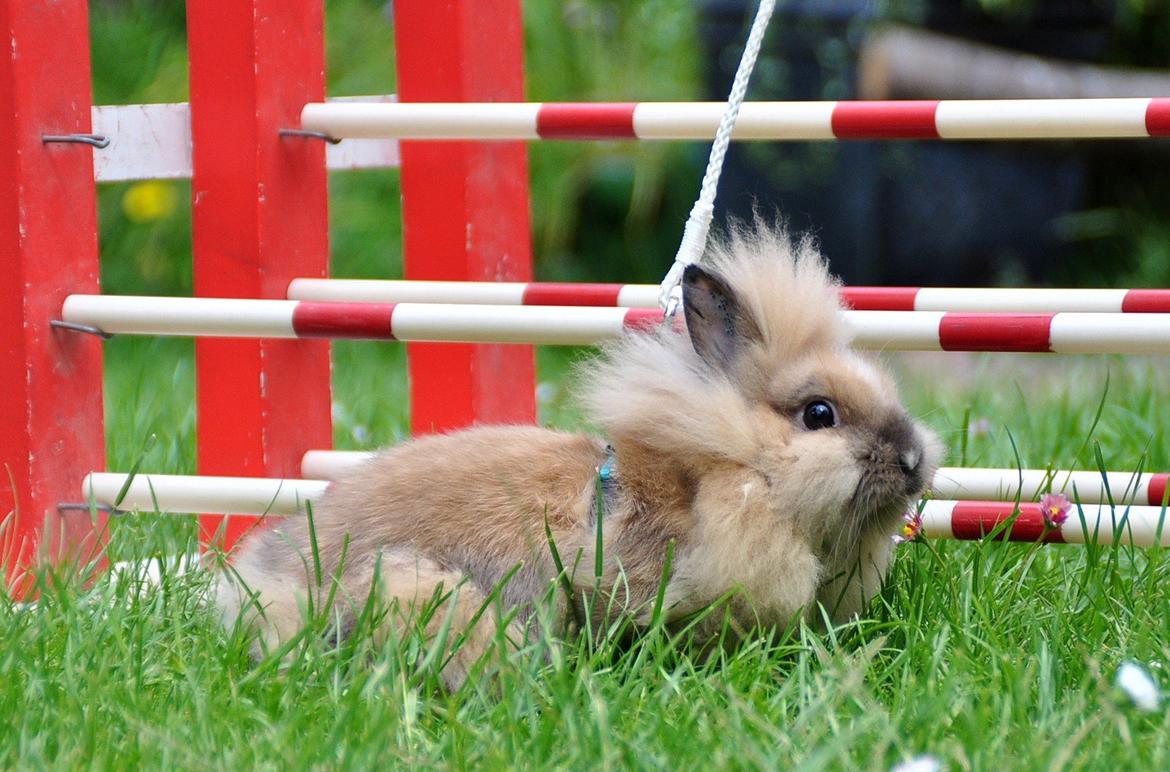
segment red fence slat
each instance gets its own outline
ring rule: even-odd
[[[0,31],[5,42],[0,57],[0,254],[5,262],[0,273],[0,351],[7,371],[0,381],[0,503],[0,559],[7,568],[6,580],[24,592],[17,573],[36,557],[84,560],[94,557],[105,530],[102,516],[94,523],[87,511],[60,512],[57,503],[80,500],[80,481],[86,472],[103,467],[101,342],[89,336],[51,330],[48,321],[58,317],[66,294],[98,291],[97,222],[93,170],[94,149],[84,144],[44,144],[41,136],[90,132],[91,98],[87,5],[85,0],[62,0],[54,3],[0,0]]]
[[[190,0],[187,4],[189,45],[193,152],[194,287],[199,296],[280,298],[294,276],[325,276],[328,265],[327,199],[324,148],[320,140],[278,137],[278,129],[298,126],[302,104],[324,98],[323,8],[321,0]],[[200,340],[196,345],[199,464],[200,474],[296,477],[303,451],[331,443],[329,344],[323,341],[252,341]],[[226,526],[224,544],[229,547],[255,520],[233,516]],[[207,516],[200,521],[205,539],[223,524],[221,517]]]
[[[467,143],[405,142],[401,144],[405,269],[409,279],[530,281],[531,272],[527,150],[521,142]],[[403,101],[523,101],[523,40],[519,0],[485,0],[473,3],[440,3],[429,0],[399,0],[394,4],[399,98]],[[530,346],[439,344],[409,344],[412,428],[415,433],[437,432],[477,423],[535,421],[533,352]]]

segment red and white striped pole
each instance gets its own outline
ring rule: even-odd
[[[586,345],[617,338],[630,331],[652,329],[663,321],[658,309],[636,308],[427,304],[322,303],[310,301],[71,295],[62,306],[65,321],[93,326],[107,333],[250,338],[360,338],[411,341],[564,344]],[[1170,354],[1170,315],[1069,313],[1045,314],[979,314],[939,312],[847,311],[841,312],[858,348],[886,350],[1152,354]]]
[[[1029,469],[944,467],[937,470],[931,485],[931,497],[945,499],[1013,500],[1018,496],[1024,501],[1029,501],[1049,492],[1064,494],[1068,499],[1086,504],[1126,503],[1159,507],[1165,502],[1170,473],[1142,473]],[[318,451],[308,451],[307,456]]]
[[[658,307],[658,285],[632,284],[508,282],[463,282],[297,278],[290,283],[286,296],[291,299],[317,301],[395,303],[405,302],[469,304],[581,306]],[[840,289],[842,304],[856,310],[988,312],[1027,313],[1062,312],[1129,313],[1170,313],[1170,289],[973,288],[848,286]]]
[[[1132,138],[1170,136],[1170,99],[1163,98],[893,101],[746,102],[742,105],[732,138],[738,140],[931,139],[955,140]],[[449,140],[711,140],[726,104],[719,102],[646,102],[642,103],[544,103],[306,104],[301,114],[302,126],[340,138],[383,138]]]
[[[1170,546],[1170,525],[1167,508],[1155,506],[1111,506],[1103,504],[1072,506],[1063,525],[1049,528],[1046,524],[1039,504],[1029,503],[937,500],[924,502],[922,511],[923,525],[922,532],[930,539],[981,540],[1006,523],[1012,523],[996,536],[996,540],[1077,544],[1096,543],[1104,545],[1123,544],[1144,547],[1157,545]]]

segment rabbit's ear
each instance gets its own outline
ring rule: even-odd
[[[744,347],[761,339],[759,328],[751,313],[741,303],[736,293],[722,277],[695,264],[688,264],[685,269],[682,282],[684,311],[688,332],[695,351],[711,366],[725,370],[730,369]]]

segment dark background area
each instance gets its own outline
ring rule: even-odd
[[[1141,280],[1164,283],[1169,273],[1164,260],[1145,267],[1139,254],[1143,239],[1162,240],[1167,236],[1156,203],[1167,199],[1164,165],[1170,158],[1166,140],[1060,142],[908,142],[768,143],[739,144],[729,154],[719,209],[722,216],[750,217],[754,208],[781,212],[794,228],[815,232],[837,271],[850,283],[911,284],[1059,283],[1106,282],[1138,272]],[[1067,0],[992,5],[956,0],[932,0],[914,8],[851,0],[788,2],[778,9],[749,98],[763,100],[857,99],[857,53],[870,29],[895,21],[978,42],[1067,61],[1133,65],[1165,65],[1166,37],[1156,42],[1151,30],[1168,30],[1164,18],[1119,3]],[[742,45],[744,18],[756,5],[742,0],[708,0],[700,5],[700,33],[706,60],[717,65],[704,70],[705,97],[727,94]]]

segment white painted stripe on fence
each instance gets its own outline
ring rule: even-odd
[[[1102,313],[1120,313],[1127,289],[1063,289],[1041,288],[997,288],[993,289],[924,287],[918,290],[915,300],[915,310],[927,311],[978,312],[1055,312],[1073,311]]]
[[[63,302],[62,316],[66,321],[92,326],[110,333],[160,335],[201,335],[223,337],[262,337],[295,338],[292,319],[297,300],[270,300],[260,301],[248,299],[135,296],[72,295]]]
[[[400,164],[399,148],[397,140],[377,139],[356,139],[336,144],[326,144],[326,164],[328,169],[333,171],[380,168],[397,168]]]
[[[944,100],[939,102],[935,116],[935,124],[940,136],[945,139],[1063,138],[1148,137],[1145,120],[1146,110],[1151,100],[1147,98],[1114,99],[976,100]]]
[[[1104,351],[1120,354],[1164,354],[1170,352],[1170,314],[1142,313],[1105,315],[1088,313],[1060,313],[1053,317],[1050,330],[1051,350],[1056,353],[1072,354],[1077,353],[1098,353]]]
[[[153,179],[189,179],[192,175],[192,144],[189,103],[158,103],[157,104],[97,105],[92,108],[92,132],[110,138],[110,146],[93,151],[94,174],[96,182],[110,182]],[[398,142],[391,139],[356,139],[338,144],[326,144],[326,166],[332,170],[379,168],[396,168],[399,164]],[[395,101],[393,96],[345,97],[337,101],[349,103],[382,103]],[[284,141],[321,141],[312,139],[287,139]]]
[[[95,181],[102,182],[148,179],[190,179],[192,172],[192,154],[189,104],[183,103],[155,104],[93,106],[92,111],[92,131],[110,138],[110,146],[93,151]]]
[[[229,514],[260,514],[289,515],[305,512],[305,502],[320,499],[329,481],[174,475],[139,474],[134,477],[126,494],[117,505],[120,510],[149,512]],[[85,501],[93,500],[98,504],[113,506],[129,475],[118,473],[90,473],[82,482],[82,494]]]

